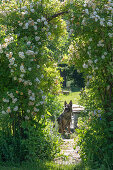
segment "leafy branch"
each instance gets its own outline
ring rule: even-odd
[[[63,11],[65,12],[60,12],[51,16],[50,18],[47,18],[48,22],[57,17],[66,13],[68,13],[68,11]]]

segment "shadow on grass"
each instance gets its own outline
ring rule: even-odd
[[[79,91],[83,88],[77,87],[72,87],[74,86],[70,87],[70,90],[73,92],[81,92]]]
[[[86,170],[83,165],[83,164],[80,163],[76,165],[72,164],[65,165],[61,164],[57,164],[52,161],[51,162],[43,161],[39,160],[41,161],[34,162],[32,163],[28,162],[24,163],[20,166],[18,165],[19,166],[15,165],[17,166],[11,166],[10,163],[6,165],[2,165],[2,167],[0,164],[0,170]]]
[[[81,92],[79,91],[83,88],[75,86],[71,86],[69,87],[63,88],[62,90],[66,91],[64,90],[68,91],[75,92]]]

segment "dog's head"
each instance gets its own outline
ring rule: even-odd
[[[64,112],[72,112],[72,99],[68,105],[66,101],[64,103]]]

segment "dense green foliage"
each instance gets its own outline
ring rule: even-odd
[[[63,78],[63,86],[62,84],[63,88],[67,88],[66,87],[68,88],[68,81],[72,82],[70,83],[70,87],[73,92],[73,89],[71,88],[76,87],[81,88],[85,87],[85,83],[84,80],[83,75],[82,73],[78,73],[76,68],[75,65],[71,65],[71,67],[69,64],[65,64],[61,63],[63,64],[59,64],[59,67],[60,73]]]
[[[56,101],[56,109],[54,108],[55,102],[53,95],[59,94],[60,90],[60,85],[61,79],[57,67],[57,63],[67,61],[71,64],[76,66],[79,72],[84,73],[84,77],[86,84],[87,90],[82,90],[81,95],[82,105],[86,106],[84,116],[80,120],[81,127],[78,131],[79,135],[79,143],[81,150],[81,156],[86,163],[93,167],[94,164],[96,168],[112,169],[113,155],[112,156],[113,138],[113,95],[112,91],[113,73],[113,35],[112,31],[113,25],[113,0],[68,0],[64,2],[61,2],[57,0],[41,0],[43,1],[31,0],[25,1],[20,0],[12,1],[1,1],[3,2],[0,8],[0,24],[0,42],[1,40],[0,49],[0,143],[1,151],[0,159],[3,161],[10,159],[14,160],[16,148],[19,149],[17,154],[20,162],[24,158],[29,157],[36,154],[37,147],[39,142],[35,139],[39,137],[40,141],[43,141],[42,151],[47,150],[45,157],[48,157],[49,153],[52,155],[50,150],[53,149],[53,154],[58,141],[56,141],[51,149],[47,147],[50,141],[46,132],[44,132],[48,118],[48,115],[57,115],[60,108]],[[53,104],[52,109],[49,106],[51,100]],[[40,157],[44,155],[39,153]]]
[[[113,25],[113,4],[111,0],[96,1],[90,0],[92,1],[78,1],[72,2],[70,6],[71,6],[72,12],[70,16],[71,23],[70,23],[72,31],[72,39],[73,39],[69,48],[70,59],[69,59],[71,63],[75,64],[79,71],[84,73],[84,77],[86,82],[86,86],[88,90],[82,90],[81,95],[81,104],[85,106],[85,112],[80,120],[80,129],[78,130],[79,136],[79,141],[78,143],[81,149],[81,156],[85,162],[91,165],[91,167],[95,166],[95,168],[112,169],[113,164],[113,157],[112,153],[113,143],[113,95],[112,91],[113,89],[112,85],[113,81],[113,35],[112,31]]]
[[[68,67],[67,74],[67,79],[68,81],[71,80],[71,84],[70,85],[71,87],[75,87],[84,88],[85,86],[83,75],[82,73],[78,73],[74,65],[70,67]]]
[[[54,20],[49,19],[53,14],[60,10],[60,2],[52,2],[51,0],[48,5],[48,1],[41,2],[35,1],[9,1],[2,3],[1,8],[0,19],[1,23],[0,28],[0,38],[1,42],[0,47],[0,145],[0,161],[6,161],[19,162],[23,161],[27,159],[33,159],[36,157],[41,158],[51,159],[57,151],[57,147],[60,139],[55,138],[55,134],[51,138],[49,133],[52,133],[52,131],[45,132],[45,128],[47,125],[48,116],[50,116],[49,112],[53,112],[50,114],[58,114],[56,110],[51,108],[47,107],[49,105],[51,98],[50,96],[53,95],[52,103],[55,99],[55,95],[60,92],[60,84],[61,80],[59,72],[57,69],[58,54],[56,54],[56,48],[59,48],[59,52],[63,47],[62,41],[66,40],[67,34],[64,21],[60,18],[52,19]],[[60,106],[58,102],[55,104]]]

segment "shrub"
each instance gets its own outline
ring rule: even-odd
[[[64,46],[60,41],[66,41],[67,33],[65,27],[65,22],[59,18],[50,18],[54,13],[59,11],[61,7],[60,2],[55,1],[56,3],[56,7],[53,1],[38,1],[33,0],[23,1],[16,1],[12,0],[10,1],[3,1],[0,7],[0,42],[1,40],[0,49],[0,81],[0,103],[0,144],[1,142],[0,150],[1,148],[0,157],[1,161],[5,161],[20,162],[29,158],[33,159],[36,155],[36,150],[38,150],[37,153],[38,157],[42,158],[43,157],[48,158],[48,154],[52,158],[52,152],[51,148],[56,149],[53,144],[49,145],[50,143],[50,136],[42,130],[44,129],[47,115],[46,102],[46,98],[48,95],[48,93],[55,95],[59,93],[60,89],[60,82],[61,80],[59,72],[57,69],[58,56],[55,51],[56,48],[59,48],[59,52]],[[39,151],[38,145],[42,148]],[[54,26],[57,24],[57,27]]]
[[[46,105],[49,116],[50,119],[54,122],[56,119],[61,113],[63,109],[61,104],[59,100],[58,101],[58,97],[52,94],[48,94],[48,96],[46,100],[47,104]]]
[[[37,127],[33,126],[33,124],[29,122],[23,122],[22,126],[24,130],[24,138],[21,137],[19,133],[16,133],[17,136],[9,135],[11,134],[10,132],[9,134],[7,129],[7,134],[0,130],[0,151],[1,149],[0,156],[0,162],[9,162],[13,164],[15,163],[19,163],[23,161],[33,161],[38,159],[43,160],[52,160],[54,157],[56,153],[60,151],[59,147],[60,145],[60,136],[55,128],[53,128],[53,124],[49,121],[47,122],[45,122],[45,126],[41,127],[43,125],[41,125]]]
[[[68,22],[69,29],[71,33],[71,38],[73,39],[69,48],[69,59],[70,63],[75,64],[77,68],[78,72],[83,72],[86,86],[87,90],[83,90],[81,95],[82,99],[82,104],[84,104],[86,112],[84,113],[85,117],[81,120],[82,128],[78,130],[80,139],[79,142],[81,148],[81,152],[82,156],[87,163],[94,164],[96,168],[106,167],[104,169],[112,169],[113,164],[111,149],[113,145],[112,143],[113,139],[112,131],[113,133],[113,103],[113,95],[112,91],[113,91],[112,81],[113,73],[112,63],[113,59],[112,56],[113,46],[112,48],[113,40],[112,28],[113,26],[113,5],[111,0],[94,0],[88,1],[82,0],[84,1],[75,0],[69,4],[71,9],[69,15],[70,13],[70,22]]]

